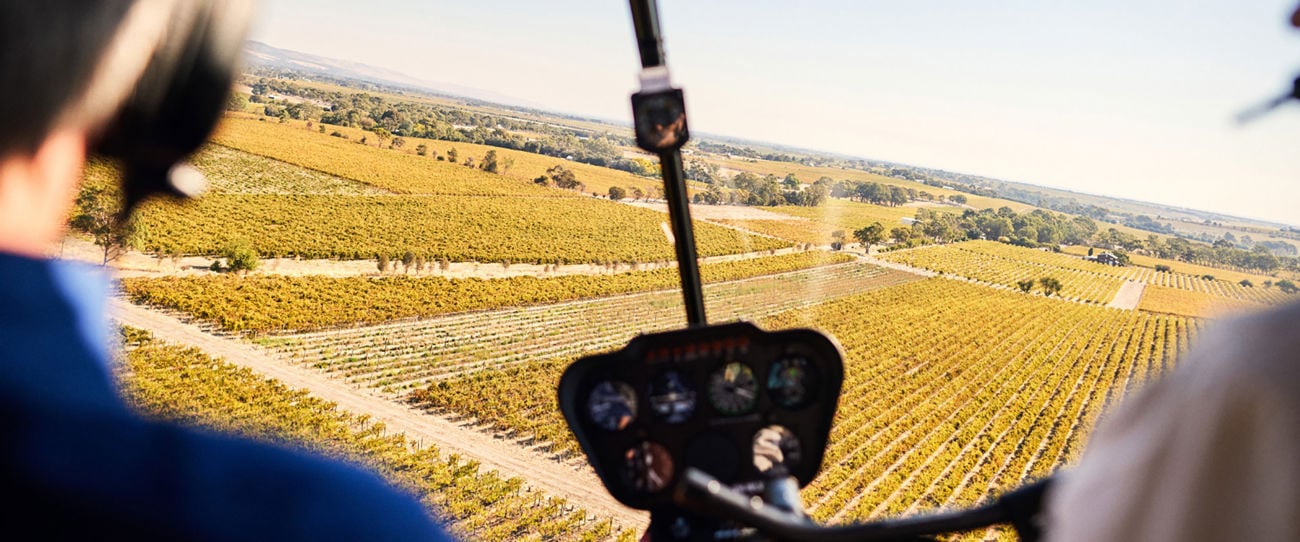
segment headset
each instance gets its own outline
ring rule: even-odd
[[[184,163],[211,135],[224,110],[237,74],[243,44],[251,21],[252,3],[246,0],[181,0],[172,4],[158,4],[171,9],[168,25],[144,72],[131,93],[92,145],[90,153],[117,162],[121,167],[123,200],[122,217],[126,218],[142,202],[158,195],[188,200],[202,191],[206,184],[201,174]]]

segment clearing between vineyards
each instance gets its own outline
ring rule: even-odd
[[[1077,459],[1096,420],[1107,407],[1170,369],[1204,323],[1200,320],[1103,307],[992,289],[959,281],[930,279],[870,291],[779,313],[759,321],[768,330],[812,325],[838,338],[846,353],[846,380],[822,473],[802,494],[818,520],[848,520],[885,517],[981,502],[1003,489],[1047,474]],[[412,399],[438,411],[458,413],[523,438],[549,442],[557,454],[576,455],[577,447],[554,407],[554,388],[559,375],[575,354],[556,354],[548,359],[533,359],[444,379],[411,393]]]
[[[602,490],[599,481],[590,469],[577,469],[549,458],[544,454],[474,429],[450,418],[421,411],[302,367],[286,364],[260,347],[229,338],[218,337],[167,315],[115,299],[110,303],[113,318],[124,325],[149,331],[160,340],[196,348],[211,356],[269,377],[293,389],[304,389],[314,396],[333,403],[341,410],[382,423],[389,430],[403,434],[409,441],[434,444],[445,453],[476,459],[484,469],[495,470],[508,478],[517,477],[527,481],[527,486],[552,496],[559,497],[599,517],[613,519],[620,528],[644,529],[649,515],[624,507]]]
[[[121,287],[132,301],[181,312],[227,331],[257,334],[315,330],[440,315],[456,312],[486,310],[519,305],[541,305],[577,299],[674,288],[680,281],[675,267],[608,275],[574,275],[551,277],[517,277],[485,280],[398,276],[377,278],[365,277],[279,276],[259,275],[244,277],[229,275],[122,279]],[[848,262],[852,256],[812,251],[741,260],[715,262],[700,266],[705,282],[719,282]]]

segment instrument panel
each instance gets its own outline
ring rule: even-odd
[[[778,466],[804,486],[811,482],[819,470],[844,375],[840,348],[824,334],[805,329],[769,332],[743,322],[638,336],[620,351],[580,358],[563,373],[558,392],[561,411],[603,483],[613,496],[628,507],[650,510],[672,505],[672,490],[687,467],[699,468],[734,488],[761,488],[764,472]]]

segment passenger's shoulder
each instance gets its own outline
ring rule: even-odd
[[[1256,386],[1294,386],[1300,384],[1300,301],[1255,312],[1233,316],[1210,324],[1201,338],[1194,344],[1185,364],[1178,370],[1198,376],[1197,380],[1207,385],[1222,386],[1233,381]]]

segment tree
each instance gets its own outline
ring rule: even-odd
[[[119,205],[115,194],[102,187],[84,187],[77,197],[71,222],[72,226],[91,235],[95,244],[102,249],[102,265],[106,265],[120,256],[125,250],[142,248],[141,242],[144,236],[141,230],[138,235],[132,224],[123,225],[118,223]]]
[[[1254,284],[1248,279],[1244,279],[1239,282],[1241,286],[1249,288],[1253,288]]]
[[[226,261],[224,269],[228,271],[244,274],[257,268],[259,264],[259,253],[246,240],[240,240],[232,243],[225,248],[222,254]]]
[[[482,160],[479,167],[484,171],[491,173],[499,173],[500,167],[498,160],[497,154],[495,150],[488,150]]]
[[[630,190],[633,200],[639,200],[643,199],[645,194],[641,188],[637,187],[631,187]]]
[[[401,260],[403,267],[404,273],[409,273],[410,268],[414,266],[416,259],[416,255],[411,251],[409,250],[404,253]]]
[[[1050,296],[1054,294],[1059,293],[1062,288],[1062,285],[1059,280],[1051,277],[1044,277],[1039,279],[1039,283],[1045,295]]]
[[[427,156],[429,148],[425,143],[419,143],[416,148],[416,152],[418,156]]]
[[[229,97],[226,104],[226,109],[232,111],[245,112],[249,103],[248,97],[241,93],[237,92],[232,92]]]
[[[1283,279],[1275,282],[1274,284],[1282,291],[1289,294],[1295,293],[1300,290],[1292,281],[1287,279]]]
[[[608,193],[609,199],[613,201],[618,201],[626,197],[626,190],[621,187],[615,186],[610,186]]]
[[[885,228],[880,222],[876,222],[854,232],[854,237],[864,246],[864,252],[869,254],[871,246],[883,242],[885,235]]]
[[[405,139],[398,137],[394,137],[390,143],[390,148],[397,149],[399,150],[404,147],[405,143]]]
[[[458,154],[457,150],[453,147],[446,151],[447,161],[451,163],[458,163]]]
[[[387,271],[389,264],[389,258],[386,254],[382,253],[377,256],[377,268],[381,274]]]
[[[1032,289],[1036,282],[1032,279],[1027,279],[1025,280],[1017,281],[1016,284],[1021,291],[1025,293],[1029,293]]]
[[[383,147],[383,143],[393,137],[392,133],[386,129],[381,127],[376,127],[373,131],[379,141],[379,146]]]
[[[948,200],[954,203],[961,205],[965,205],[969,199],[964,195],[959,194],[956,194],[948,196]]]
[[[475,166],[475,162],[473,157],[466,157],[464,161],[463,162],[464,166],[470,168],[474,168]]]
[[[565,189],[575,189],[581,184],[574,173],[566,168],[562,164],[558,164],[546,170],[546,175],[554,182],[555,186]]]

